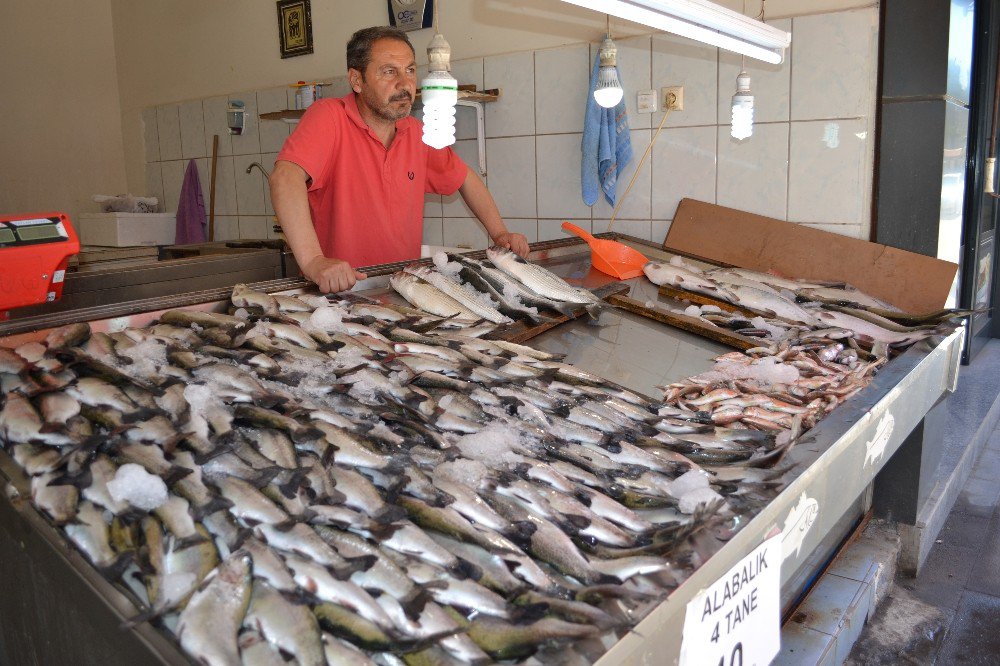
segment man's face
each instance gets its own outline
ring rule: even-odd
[[[359,94],[362,101],[376,116],[388,121],[397,121],[410,114],[416,91],[416,66],[413,53],[406,43],[393,39],[379,39],[372,46],[371,59],[363,75],[356,70],[350,70],[349,74],[353,89]]]

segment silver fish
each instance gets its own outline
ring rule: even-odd
[[[192,656],[206,664],[240,664],[237,635],[251,597],[251,581],[252,559],[246,551],[237,551],[219,565],[203,582],[180,615],[176,632],[182,647]]]

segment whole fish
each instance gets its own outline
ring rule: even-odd
[[[512,319],[506,316],[494,307],[489,296],[468,288],[444,275],[425,266],[411,266],[404,269],[405,272],[416,276],[432,285],[456,301],[479,317],[495,323],[512,323]]]
[[[265,582],[257,580],[253,584],[251,601],[243,621],[243,625],[256,629],[270,643],[280,650],[293,655],[302,666],[327,666],[319,626],[315,616],[307,605],[300,605],[289,601],[276,590]]]
[[[399,272],[390,277],[390,286],[415,307],[435,315],[446,317],[458,317],[470,320],[474,320],[478,318],[476,314],[466,306],[419,277],[409,273]]]
[[[518,280],[528,288],[540,295],[554,300],[566,302],[588,304],[591,309],[599,309],[602,301],[586,290],[573,287],[564,280],[550,271],[536,264],[529,263],[508,249],[493,247],[487,249],[487,256],[494,265]]]
[[[212,665],[239,664],[240,660],[237,636],[252,594],[251,578],[252,558],[244,551],[237,551],[231,555],[209,574],[192,597],[180,615],[176,632],[181,645],[192,656],[203,663]]]

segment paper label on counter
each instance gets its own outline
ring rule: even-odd
[[[780,650],[780,567],[782,559],[782,543],[780,534],[765,541],[707,589],[701,592],[687,604],[679,663],[684,666],[767,666]]]

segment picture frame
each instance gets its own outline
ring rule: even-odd
[[[282,59],[304,55],[313,53],[313,43],[310,0],[277,0],[277,11],[279,32],[280,52]]]

